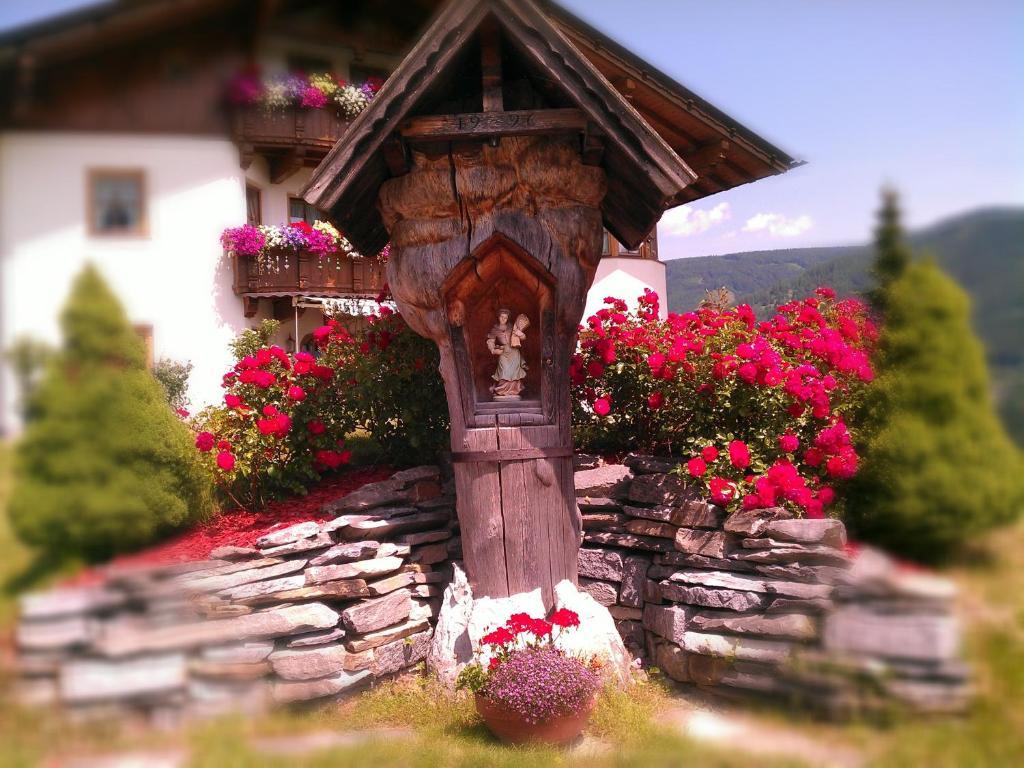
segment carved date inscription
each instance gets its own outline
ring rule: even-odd
[[[401,135],[407,139],[439,140],[508,135],[520,135],[583,131],[586,127],[586,117],[580,109],[554,109],[550,110],[528,110],[501,112],[488,112],[416,117],[405,122],[400,129]]]

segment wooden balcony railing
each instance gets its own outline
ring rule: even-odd
[[[314,166],[324,157],[346,130],[350,122],[332,109],[315,109],[291,108],[269,111],[260,106],[242,106],[233,108],[231,114],[232,136],[239,148],[243,168],[247,166],[255,155],[266,155],[271,161],[271,181],[278,184],[303,166]]]
[[[341,253],[323,257],[308,252],[286,253],[282,251],[261,259],[233,254],[234,276],[234,292],[244,299],[246,317],[254,316],[259,298],[277,298],[289,296],[346,297],[376,297],[386,284],[385,264],[377,258],[354,259]]]

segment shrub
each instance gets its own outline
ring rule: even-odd
[[[434,460],[438,452],[447,447],[449,432],[449,416],[443,383],[439,374],[439,351],[433,342],[414,333],[400,316],[386,307],[381,307],[380,313],[369,318],[369,324],[353,338],[341,336],[342,343],[325,344],[321,359],[339,370],[339,379],[345,387],[345,405],[355,425],[366,432],[380,445],[383,454],[390,463],[399,465]],[[339,338],[335,329],[330,339]],[[336,323],[327,327],[340,328]]]
[[[275,319],[263,319],[255,328],[245,329],[233,340],[229,343],[229,347],[236,361],[250,355],[255,355],[260,348],[266,348],[282,323]]]
[[[166,399],[171,408],[179,413],[185,409],[188,403],[187,391],[188,383],[193,367],[191,362],[180,362],[165,358],[162,358],[155,363],[152,370],[153,375],[161,385],[164,391]]]
[[[607,306],[588,319],[571,370],[574,393],[574,422],[577,445],[587,450],[609,453],[639,452],[672,454],[687,459],[685,473],[717,503],[730,508],[782,505],[815,517],[837,497],[832,486],[854,475],[858,464],[849,425],[862,400],[865,386],[873,377],[868,354],[876,334],[863,306],[854,300],[835,301],[833,291],[823,288],[815,296],[782,306],[774,319],[758,323],[750,307],[704,306],[694,312],[658,319],[658,296],[648,290],[635,313],[627,312],[625,302],[608,297]]]
[[[17,448],[17,476],[9,511],[14,530],[27,543],[53,553],[97,559],[145,545],[204,516],[210,509],[209,479],[193,456],[187,430],[167,407],[159,384],[146,369],[142,342],[133,331],[119,303],[95,268],[89,265],[76,279],[61,317],[64,345],[51,361],[30,405],[34,416]]]
[[[983,349],[969,326],[969,301],[963,291],[932,262],[913,263],[889,288],[886,300],[887,318],[878,353],[879,379],[868,395],[864,467],[851,489],[846,518],[853,534],[918,560],[935,561],[949,556],[979,533],[1020,513],[1022,498],[1022,460],[993,411]]]
[[[240,506],[253,508],[281,495],[302,493],[327,473],[348,463],[351,457],[344,440],[353,430],[361,429],[382,446],[387,460],[398,465],[407,461],[432,461],[447,433],[447,410],[437,368],[437,347],[413,333],[398,316],[384,306],[379,315],[370,316],[368,325],[354,337],[335,319],[313,332],[319,348],[318,357],[301,351],[290,357],[280,347],[259,345],[270,326],[262,326],[233,347],[246,353],[224,377],[224,405],[204,409],[193,422],[197,447],[212,472],[223,495]]]
[[[37,388],[47,365],[53,354],[53,350],[49,344],[29,336],[22,336],[15,340],[4,355],[11,367],[19,392],[19,407],[23,421],[29,421],[33,416],[30,407],[33,394]]]

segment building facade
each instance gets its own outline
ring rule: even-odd
[[[328,308],[360,315],[384,287],[384,263],[378,255],[335,254],[326,259],[307,252],[282,252],[260,260],[224,251],[222,230],[244,224],[283,224],[327,218],[299,197],[311,173],[351,123],[351,114],[333,104],[303,107],[296,100],[273,108],[232,98],[241,77],[281,83],[289,72],[326,73],[355,86],[386,79],[436,9],[437,0],[253,3],[225,0],[142,0],[101,5],[0,35],[0,348],[6,350],[21,337],[59,343],[59,312],[73,279],[87,261],[96,264],[118,294],[154,356],[193,363],[189,394],[194,409],[219,399],[221,374],[232,364],[227,343],[241,331],[270,316],[283,322],[274,341],[287,349],[302,348]],[[700,178],[676,205],[789,169],[793,159],[553,4],[544,7],[565,34],[689,164]],[[608,294],[630,299],[650,288],[665,295],[665,266],[657,259],[657,234],[653,231],[636,250],[628,251],[609,233],[586,311],[594,311]],[[20,395],[9,364],[0,371],[0,432],[17,430]]]

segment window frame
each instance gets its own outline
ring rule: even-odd
[[[86,196],[87,230],[89,237],[107,239],[131,239],[146,238],[150,236],[148,209],[149,197],[147,173],[144,168],[106,167],[89,167],[86,172]],[[138,181],[139,193],[139,211],[138,222],[135,228],[115,231],[96,228],[97,202],[95,192],[96,182],[103,177],[111,177]]]
[[[263,224],[263,189],[258,185],[246,179],[245,186],[245,196],[246,218],[248,224],[257,226]],[[255,192],[257,203],[257,217],[256,221],[251,221],[249,217],[249,198],[250,192]]]
[[[297,195],[288,194],[287,199],[287,208],[286,215],[288,224],[297,223],[292,221],[291,207],[293,201],[299,202],[303,204],[304,208],[309,208],[315,211],[318,211],[320,215],[314,217],[314,221],[306,221],[305,217],[301,220],[311,225],[318,220],[327,220],[327,214],[306,202],[303,198]]]

